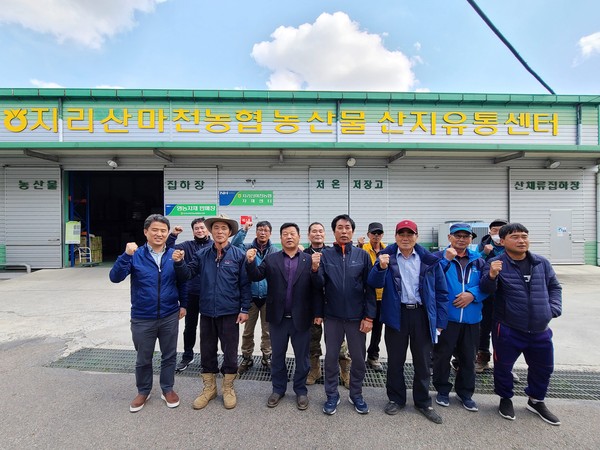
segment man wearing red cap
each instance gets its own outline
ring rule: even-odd
[[[395,243],[382,250],[368,277],[368,282],[372,287],[384,289],[381,306],[381,320],[385,325],[385,340],[388,353],[388,366],[386,388],[389,401],[385,408],[385,412],[390,415],[396,415],[406,405],[406,390],[404,372],[404,364],[409,343],[414,365],[413,398],[415,408],[429,420],[440,425],[442,419],[431,406],[432,402],[429,394],[431,350],[439,334],[447,326],[447,290],[446,281],[438,258],[416,243],[418,238],[418,227],[413,221],[403,220],[396,225]]]

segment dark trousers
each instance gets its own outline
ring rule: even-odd
[[[493,324],[493,311],[494,299],[492,295],[483,301],[482,312],[482,319],[479,325],[480,326],[478,350],[490,354],[490,341]]]
[[[409,344],[412,355],[414,369],[413,390],[413,402],[418,407],[426,407],[431,406],[431,399],[429,394],[430,371],[429,366],[431,359],[432,344],[426,308],[408,309],[402,306],[400,331],[387,326],[385,330],[385,339],[388,356],[388,364],[386,388],[388,399],[401,406],[406,405],[406,389],[404,371],[404,365]]]
[[[475,357],[479,334],[479,323],[471,324],[453,322],[449,321],[447,327],[438,338],[438,343],[434,345],[433,358],[433,384],[438,393],[448,395],[454,385],[449,381],[450,371],[450,360],[454,352],[460,363],[455,380],[455,391],[462,399],[471,399],[475,389]]]
[[[504,398],[511,398],[514,394],[513,390],[514,384],[511,372],[516,361],[522,353],[528,366],[526,394],[532,398],[541,401],[545,399],[550,379],[554,366],[554,355],[552,339],[553,333],[549,328],[539,333],[530,333],[522,332],[496,322],[494,326],[492,337],[494,352],[494,389],[496,394]]]
[[[148,395],[152,389],[153,379],[153,372],[152,361],[157,338],[158,339],[161,355],[160,385],[163,393],[167,393],[173,390],[175,376],[179,315],[179,311],[161,319],[131,319],[130,325],[134,346],[137,353],[135,369],[136,383],[139,394]]]
[[[339,365],[339,355],[341,346],[345,335],[347,340],[348,350],[352,361],[350,371],[350,396],[354,397],[362,394],[362,385],[366,370],[365,358],[366,356],[366,334],[360,331],[360,320],[354,320],[350,321],[327,318],[324,321],[325,345],[326,349],[325,360],[325,373],[324,382],[326,396],[332,396],[339,395],[338,388],[339,383],[338,379],[340,370]]]
[[[293,388],[296,395],[307,395],[306,380],[310,367],[309,361],[310,329],[303,331],[299,331],[295,327],[291,318],[285,318],[278,324],[270,323],[269,326],[270,333],[272,354],[271,365],[271,373],[273,392],[282,395],[286,392],[287,384],[286,353],[290,339],[294,352],[296,366],[293,381]]]
[[[380,321],[381,301],[376,301],[376,316],[373,320],[373,323],[370,340],[370,343],[367,350],[367,357],[370,359],[375,360],[379,359],[379,352],[380,350],[379,345],[381,340],[383,325]]]
[[[196,342],[197,331],[199,316],[199,296],[196,294],[189,294],[188,299],[187,310],[185,318],[185,326],[183,334],[184,351],[182,358],[184,360],[194,360],[194,353],[193,349]]]
[[[223,374],[236,374],[238,369],[237,358],[237,352],[239,340],[239,325],[236,323],[238,314],[225,315],[215,318],[200,314],[200,337],[201,365],[203,373],[218,373],[218,342],[220,342],[223,355],[223,363],[220,372]]]

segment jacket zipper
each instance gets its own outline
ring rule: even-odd
[[[165,255],[166,251],[165,249],[165,253],[161,256],[161,259],[159,265],[157,265],[158,273],[158,281],[157,286],[158,284],[157,301],[157,319],[160,319],[160,303],[161,283],[161,268],[163,263],[163,259]]]

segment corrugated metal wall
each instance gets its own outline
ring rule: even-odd
[[[480,220],[488,223],[494,219],[508,216],[507,173],[505,168],[485,166],[477,166],[465,160],[459,164],[437,163],[433,160],[424,160],[421,165],[400,165],[389,169],[390,188],[388,198],[388,225],[386,232],[393,236],[395,223],[403,219],[409,219],[415,221],[419,227],[419,241],[423,243],[436,243],[439,225],[450,220]]]
[[[262,220],[268,220],[272,226],[272,242],[280,245],[279,228],[285,222],[294,222],[298,224],[301,234],[301,241],[305,242],[309,221],[309,211],[308,178],[306,169],[277,170],[261,169],[242,169],[232,168],[219,170],[219,190],[238,191],[273,191],[273,206],[218,206],[218,214],[224,214],[240,222],[240,216],[252,216],[254,224]],[[255,225],[247,235],[246,243],[250,243],[255,237]]]
[[[6,256],[6,250],[5,243],[6,245],[5,228],[5,218],[6,214],[5,207],[5,168],[0,166],[0,264],[4,264]]]
[[[511,209],[511,221],[523,223],[530,230],[530,250],[550,258],[550,235],[555,231],[550,229],[550,210],[572,210],[572,240],[573,250],[572,261],[561,262],[584,263],[585,218],[586,210],[584,179],[584,171],[576,169],[511,169],[509,182]],[[577,190],[573,188],[579,186]],[[593,209],[588,211],[592,213]]]
[[[165,168],[164,173],[164,204],[180,204],[184,203],[203,204],[218,204],[217,168]],[[193,236],[190,225],[192,220],[204,215],[201,214],[192,216],[168,216],[172,227],[180,224],[185,231],[178,238],[178,242],[193,239]]]
[[[62,267],[62,238],[61,173],[60,168],[8,167],[5,174],[6,180],[5,222],[6,238],[6,256],[7,264],[28,263],[34,268],[57,268]]]

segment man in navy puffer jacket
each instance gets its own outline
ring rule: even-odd
[[[514,409],[511,399],[513,395],[513,379],[511,373],[514,363],[522,352],[528,365],[527,386],[524,391],[529,397],[526,409],[539,415],[543,420],[553,425],[560,425],[559,419],[549,411],[544,402],[554,364],[552,332],[548,325],[551,319],[560,316],[562,311],[562,290],[550,262],[543,257],[529,252],[529,238],[527,228],[520,223],[512,223],[501,227],[499,234],[505,253],[488,261],[484,269],[480,285],[484,292],[495,293],[493,340],[494,354],[494,382],[495,392],[501,397],[499,412],[502,417],[511,420],[515,419]]]
[[[133,242],[127,243],[125,252],[119,256],[108,276],[112,282],[119,283],[131,274],[131,327],[132,337],[137,354],[135,371],[138,394],[130,405],[130,412],[136,412],[142,409],[150,396],[153,379],[152,358],[157,338],[161,349],[161,360],[160,383],[162,391],[161,398],[166,402],[168,407],[173,408],[179,406],[179,398],[173,389],[175,373],[178,331],[178,321],[186,315],[187,293],[183,285],[178,285],[172,258],[173,249],[166,248],[165,244],[169,230],[169,220],[159,214],[154,214],[145,219],[144,232],[148,242],[140,248]]]

